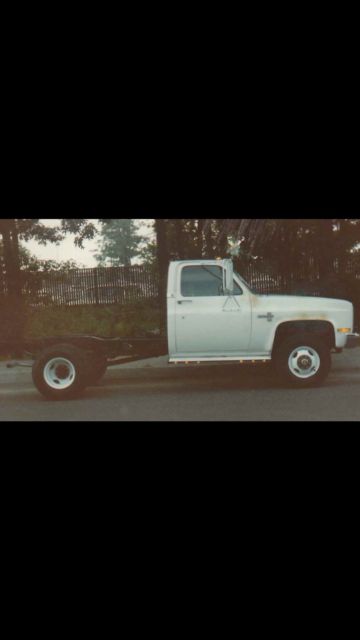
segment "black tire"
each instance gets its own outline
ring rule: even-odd
[[[273,363],[276,374],[280,377],[281,381],[292,386],[303,388],[318,386],[322,384],[327,377],[331,369],[331,349],[322,340],[309,334],[305,333],[286,338],[278,347],[276,351],[273,355]]]
[[[106,372],[108,367],[108,361],[106,357],[102,356],[93,356],[88,358],[87,369],[87,386],[94,386],[102,379]]]
[[[86,354],[80,349],[74,346],[66,344],[59,344],[46,349],[40,353],[34,363],[32,372],[34,384],[40,393],[47,399],[58,401],[71,399],[77,397],[84,390],[87,385],[87,363]]]

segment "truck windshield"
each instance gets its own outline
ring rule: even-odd
[[[221,283],[220,286],[219,291],[221,295],[224,295],[223,286],[223,272],[222,268],[218,267],[211,267],[209,268],[203,265],[202,264],[202,269],[208,273]],[[242,295],[243,293],[241,289],[238,285],[234,279],[234,295]],[[247,286],[248,286],[246,282],[239,276],[238,276],[241,281]],[[234,275],[237,276],[236,272]]]
[[[239,279],[241,283],[243,283],[251,293],[255,293],[253,289],[246,280],[242,277],[236,272],[234,270],[234,273],[235,277]]]
[[[215,278],[221,282],[222,282],[222,271],[221,274],[219,273],[214,273],[213,268],[208,268],[203,265],[202,264],[202,269],[210,274]],[[234,272],[234,276],[239,279],[242,284],[244,284],[251,293],[255,293],[254,289],[250,286],[248,282],[235,271]],[[235,294],[242,294],[242,292],[237,285],[237,284],[234,280]]]

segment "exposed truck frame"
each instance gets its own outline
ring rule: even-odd
[[[68,335],[29,339],[9,342],[0,342],[0,354],[5,355],[18,351],[31,356],[36,357],[45,350],[60,344],[67,344],[83,350],[99,357],[105,357],[108,361],[108,366],[115,366],[119,362],[121,363],[155,357],[168,354],[167,338],[146,337],[132,338],[107,338],[96,336],[72,334]]]

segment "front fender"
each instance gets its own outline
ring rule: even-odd
[[[328,343],[330,348],[334,347],[343,349],[346,344],[347,336],[336,332],[336,328],[333,322],[329,320],[323,320],[316,318],[306,320],[289,318],[288,320],[282,320],[277,322],[272,328],[266,348],[271,353],[276,345],[283,337],[298,333],[308,333],[314,336],[325,339]]]

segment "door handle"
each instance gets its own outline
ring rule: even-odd
[[[191,300],[184,300],[182,301],[178,301],[179,306],[180,305],[185,304],[192,304],[193,301]]]

